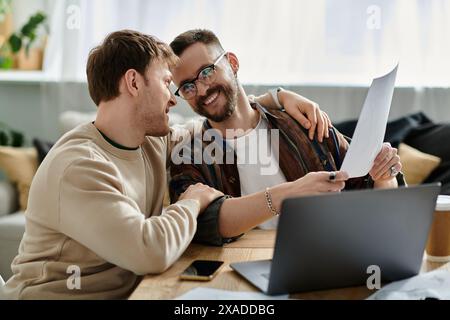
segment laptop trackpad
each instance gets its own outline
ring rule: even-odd
[[[269,282],[270,276],[271,260],[262,260],[260,261],[255,261],[235,263],[230,264],[230,267],[251,283],[256,287],[262,291],[266,293],[268,289]]]

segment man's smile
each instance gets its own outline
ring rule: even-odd
[[[203,103],[204,106],[208,106],[215,102],[219,96],[220,92],[220,90],[217,90],[206,98]]]

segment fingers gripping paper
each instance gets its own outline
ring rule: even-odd
[[[374,79],[368,93],[362,110],[350,145],[343,162],[341,170],[347,172],[351,178],[361,177],[367,175],[373,165],[375,158],[381,150],[384,138],[391,104],[393,95],[398,66],[398,65],[389,73],[382,77]]]

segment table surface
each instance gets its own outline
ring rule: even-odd
[[[132,300],[173,299],[199,286],[234,291],[259,291],[229,267],[229,263],[245,261],[272,259],[275,240],[275,231],[253,230],[237,241],[222,247],[213,247],[196,244],[191,244],[182,256],[172,267],[162,274],[145,276],[129,298]],[[226,262],[224,266],[213,280],[209,282],[180,280],[179,275],[195,260],[220,260]],[[374,293],[364,286],[302,293],[290,295],[290,298],[299,299],[364,299]],[[437,269],[445,269],[450,271],[450,263],[433,263],[424,259],[420,272],[426,272]]]

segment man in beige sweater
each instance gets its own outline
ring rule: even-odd
[[[98,107],[96,122],[80,126],[63,136],[52,149],[40,167],[32,183],[26,215],[26,230],[19,249],[19,253],[12,263],[13,276],[0,291],[0,298],[15,299],[109,299],[126,298],[136,286],[142,275],[163,272],[180,257],[191,241],[196,231],[197,216],[222,193],[204,185],[198,184],[190,187],[175,204],[163,209],[163,200],[166,188],[166,164],[171,146],[171,134],[168,124],[168,110],[177,103],[169,87],[173,79],[169,68],[178,61],[168,46],[153,37],[130,31],[121,31],[109,35],[102,44],[90,53],[87,69],[87,75],[90,95]]]
[[[91,52],[87,67],[90,94],[99,109],[95,122],[78,127],[61,138],[48,155],[37,172],[31,187],[26,218],[26,231],[20,246],[19,253],[12,263],[13,276],[3,288],[3,297],[15,299],[105,299],[124,298],[132,291],[141,275],[163,272],[183,253],[195,233],[197,216],[211,201],[220,196],[220,192],[200,184],[188,190],[178,202],[164,209],[162,205],[166,183],[166,160],[170,139],[167,112],[177,103],[169,88],[172,79],[168,68],[177,61],[168,46],[149,36],[131,32],[118,32],[108,37],[102,45]]]

